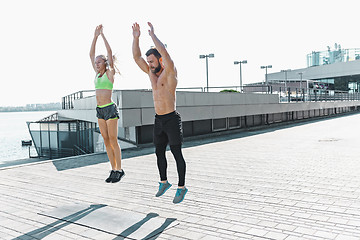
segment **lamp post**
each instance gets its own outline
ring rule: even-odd
[[[288,70],[282,70],[280,71],[285,73],[285,89],[287,89],[287,72],[291,71],[291,69],[286,69]]]
[[[239,64],[240,66],[240,92],[242,92],[242,85],[243,87],[242,81],[242,77],[241,64],[247,64],[247,60],[242,60],[244,61],[234,61],[234,65],[235,65]]]
[[[269,65],[265,66],[261,66],[261,69],[266,69],[265,80],[266,86],[268,84],[267,75],[267,70],[268,68],[272,68],[272,65]]]
[[[302,80],[303,72],[298,73],[300,76],[300,91],[302,87]]]
[[[206,70],[207,86],[207,92],[209,91],[208,76],[208,58],[213,58],[214,56],[214,54],[209,54],[207,55],[200,55],[199,57],[200,59],[205,58],[206,60]]]

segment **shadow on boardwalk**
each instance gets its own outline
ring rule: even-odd
[[[82,210],[60,219],[56,218],[57,220],[45,226],[35,230],[25,233],[21,236],[14,238],[14,240],[26,239],[29,238],[42,239],[67,226],[71,224],[76,224],[77,221],[83,218],[93,212],[99,209],[108,206],[103,204],[94,204]],[[159,216],[157,213],[149,213],[142,219],[136,223],[127,228],[120,233],[117,233],[95,228],[81,224],[80,225],[106,233],[115,235],[114,240],[120,240],[125,239],[132,234],[141,229],[144,224],[150,220]],[[144,240],[149,239],[153,240],[159,237],[164,230],[173,222],[177,220],[174,218],[166,218],[163,224],[149,233],[143,238]],[[52,218],[55,218],[51,216],[47,216],[46,214],[39,214]]]
[[[102,204],[98,204],[96,205],[91,205],[87,208],[70,215],[62,219],[60,219],[56,221],[38,229],[34,230],[16,238],[14,239],[23,239],[27,237],[32,237],[36,239],[42,239],[55,232],[84,217],[94,211],[101,208],[107,206]]]

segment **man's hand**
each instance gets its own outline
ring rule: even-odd
[[[102,25],[98,25],[95,30],[94,36],[97,37],[102,33],[102,30],[103,26]]]
[[[139,38],[140,36],[140,27],[138,23],[134,23],[132,27],[133,31],[133,37],[135,38]]]
[[[100,35],[104,36],[103,35],[103,30],[104,28],[101,24]]]
[[[150,26],[149,34],[150,36],[154,34],[154,29],[153,25],[149,22],[148,21],[149,28]]]

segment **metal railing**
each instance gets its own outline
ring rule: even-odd
[[[62,100],[62,109],[73,109],[74,107],[74,101],[76,100],[95,95],[95,90],[82,90],[84,91],[79,91],[68,95],[63,97]],[[177,88],[177,90],[181,90],[194,91],[192,90],[204,92],[205,91],[203,87],[192,87],[188,88]],[[135,90],[146,91],[151,91],[151,89],[137,89]],[[113,90],[114,93],[122,90]]]
[[[204,89],[206,88],[200,87],[190,87],[188,88],[176,88],[176,90],[184,90],[189,91],[196,90],[194,91],[199,90],[202,92],[206,91]]]
[[[304,102],[337,101],[351,101],[360,100],[360,93],[356,92],[355,93],[351,93],[343,91],[337,91],[331,90],[321,91],[317,91],[309,90],[308,88],[307,94],[305,90],[306,89],[301,89],[295,88],[295,91],[289,88],[285,91],[286,90],[281,90],[277,92],[280,96],[280,102]]]
[[[86,90],[82,91],[79,91],[68,95],[62,98],[62,109],[72,109],[74,108],[73,104],[74,100],[79,99],[81,99],[85,97],[95,95],[95,90]],[[90,93],[92,94],[89,94]]]
[[[74,149],[74,155],[81,155],[91,153],[91,152],[86,149],[83,148],[77,145],[74,145],[73,151]]]
[[[244,86],[241,88],[238,86],[207,87],[199,87],[177,88],[178,92],[183,90],[188,91],[213,92],[219,92],[223,90],[233,90],[237,92],[246,93],[269,94],[279,94],[280,98],[280,102],[294,102],[317,101],[343,101],[360,100],[360,93],[357,92],[351,93],[343,91],[325,90],[318,90],[301,88],[295,88],[275,87],[270,85],[261,84],[257,85]],[[73,109],[75,100],[95,95],[95,90],[85,90],[83,91],[79,91],[68,95],[62,98],[62,109]],[[146,89],[136,89],[141,90],[151,91],[152,90]],[[122,90],[113,90],[115,93]]]
[[[56,159],[61,158],[68,157],[76,155],[74,149],[68,148],[55,149],[46,147],[35,147],[37,148],[38,156],[36,157],[40,157],[48,159]]]

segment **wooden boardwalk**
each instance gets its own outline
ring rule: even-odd
[[[154,150],[150,148],[124,151],[123,165],[126,175],[120,183],[108,184],[103,181],[108,175],[109,165],[106,154],[97,154],[0,168],[0,239],[173,239],[274,239],[278,240],[311,239],[360,239],[360,161],[359,152],[360,114],[354,114],[334,118],[254,131],[239,133],[202,140],[186,141],[183,152],[187,165],[186,184],[189,190],[184,201],[176,205],[172,203],[176,190],[177,176],[174,159],[168,150],[168,177],[173,186],[160,198],[155,197],[159,180]]]

